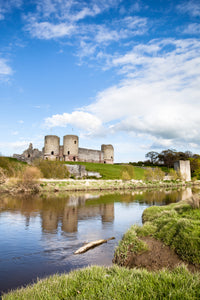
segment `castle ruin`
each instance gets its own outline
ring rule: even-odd
[[[60,145],[60,138],[55,135],[47,135],[44,142],[43,155],[44,159],[51,160],[71,161],[82,162],[92,162],[109,164],[113,164],[114,160],[114,149],[112,145],[104,145],[106,144],[101,145],[101,150],[96,150],[81,148],[79,148],[79,140],[78,136],[74,135],[65,135],[63,138],[63,145]]]
[[[30,144],[28,149],[21,154],[14,154],[13,157],[19,160],[24,161],[31,163],[34,159],[38,158],[42,158],[46,160],[58,160],[62,161],[87,162],[99,163],[112,164],[114,163],[114,149],[112,145],[104,145],[106,144],[101,145],[101,150],[96,150],[81,148],[79,148],[79,140],[78,136],[74,135],[65,135],[63,138],[63,145],[60,145],[60,138],[55,135],[47,135],[44,139],[44,146],[42,151],[33,148],[32,144]]]

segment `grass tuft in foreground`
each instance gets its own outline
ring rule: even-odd
[[[55,275],[44,280],[40,280],[35,284],[19,290],[10,293],[3,296],[2,300],[13,300],[17,299],[24,300],[30,299],[34,300],[67,299],[118,299],[116,300],[125,299],[133,299],[137,300],[142,299],[187,299],[194,300],[200,298],[200,288],[199,273],[192,274],[183,266],[175,269],[171,272],[167,271],[162,271],[154,273],[144,270],[128,269],[115,266],[110,268],[93,266],[88,268],[72,272],[67,275]]]

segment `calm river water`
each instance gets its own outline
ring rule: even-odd
[[[59,272],[68,272],[73,269],[80,268],[93,264],[100,265],[111,265],[115,247],[123,235],[132,224],[142,224],[141,217],[144,209],[153,205],[163,205],[179,201],[186,198],[192,194],[191,189],[187,188],[186,190],[172,191],[136,191],[128,193],[79,193],[60,195],[45,195],[29,196],[25,195],[20,197],[0,196],[0,292],[6,291],[35,281],[38,277],[42,277]],[[105,239],[113,236],[116,238],[81,255],[75,255],[72,253],[86,242],[99,239]]]

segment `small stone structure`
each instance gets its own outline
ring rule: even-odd
[[[44,155],[44,159],[51,160],[56,160],[84,162],[93,162],[109,164],[113,164],[114,160],[114,149],[112,145],[101,145],[101,150],[96,150],[81,148],[79,148],[79,140],[78,136],[74,135],[65,135],[63,138],[63,145],[60,145],[60,138],[55,135],[46,135],[45,138],[43,151]]]
[[[187,181],[191,181],[191,176],[190,161],[188,160],[186,161],[180,160],[174,163],[174,167],[175,171],[180,172],[180,174],[183,180]]]
[[[75,176],[77,178],[90,177],[101,178],[101,177],[100,173],[96,172],[91,172],[86,170],[85,166],[81,165],[76,165],[78,164],[72,165],[66,164],[67,169],[68,169],[70,174]]]
[[[29,163],[30,163],[35,159],[43,158],[43,152],[38,150],[39,149],[33,149],[33,146],[31,142],[29,145],[29,148],[26,150],[21,154],[15,154],[14,153],[13,158],[19,159],[17,160],[23,161]]]

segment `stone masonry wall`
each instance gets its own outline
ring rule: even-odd
[[[80,161],[93,162],[102,163],[103,161],[103,152],[102,152],[98,150],[94,150],[82,148],[79,148],[78,156],[78,160]]]

